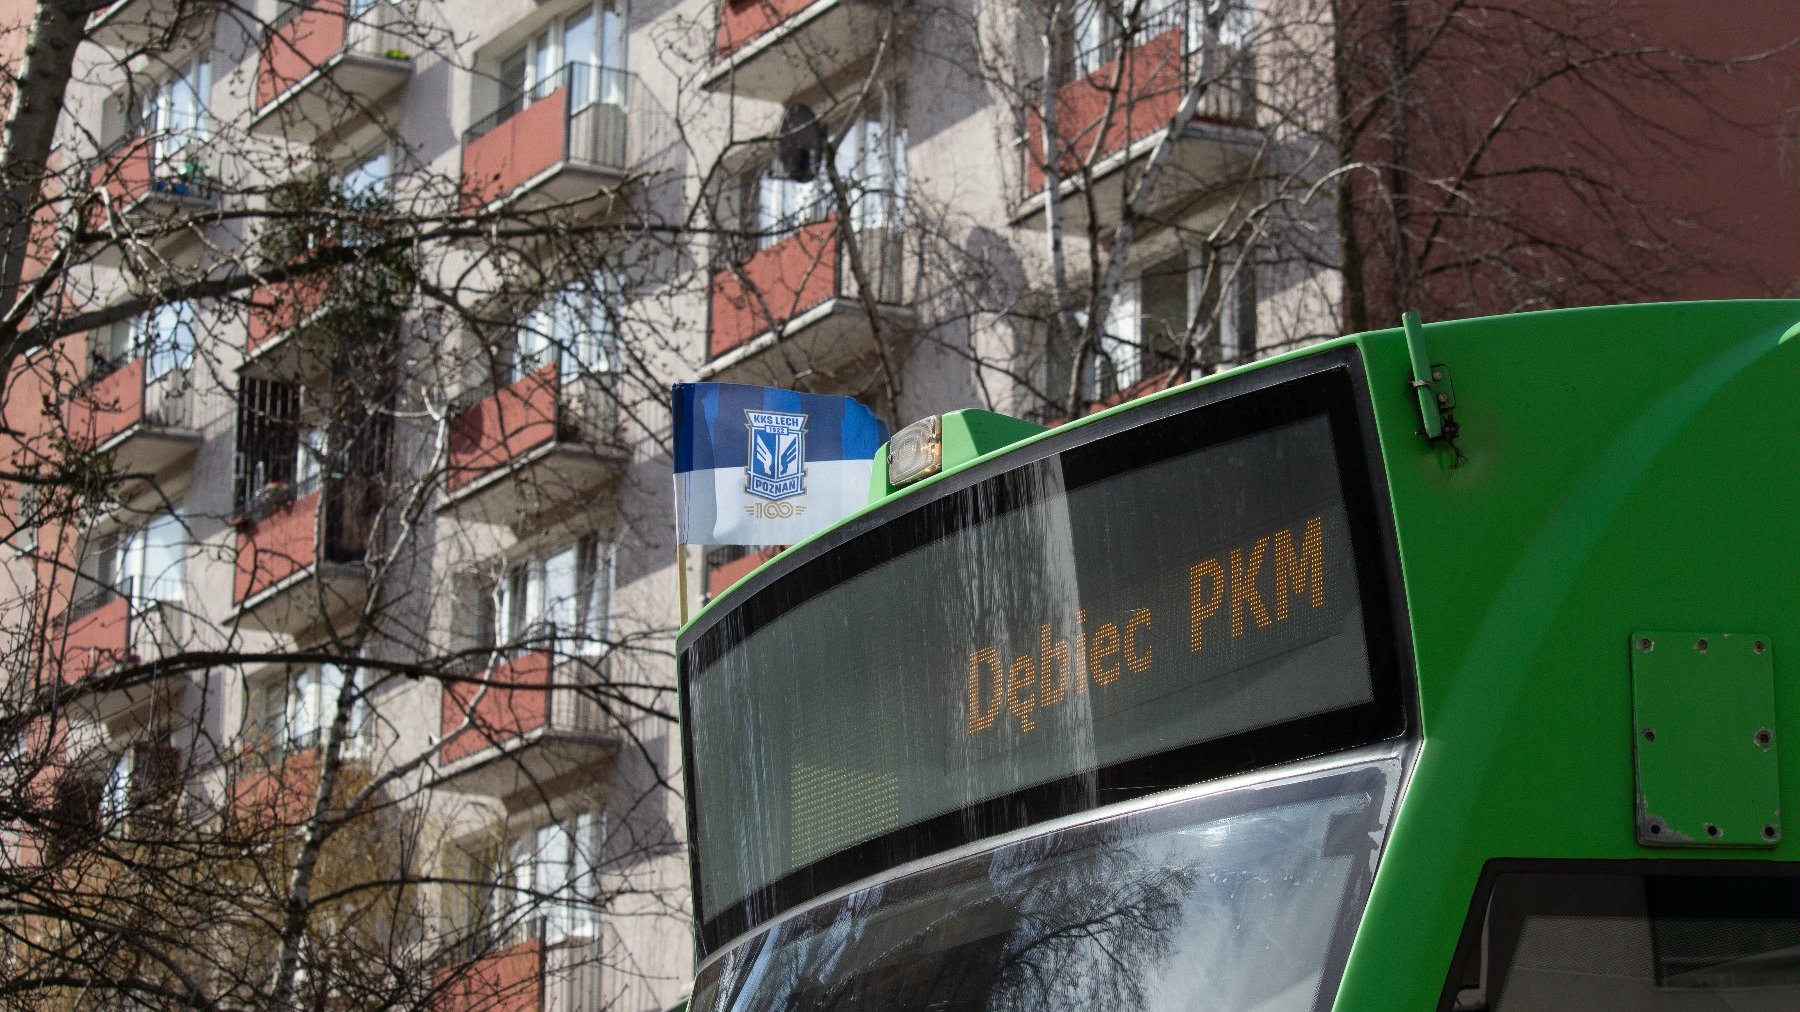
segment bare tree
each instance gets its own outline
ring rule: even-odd
[[[643,576],[649,521],[665,504],[634,492],[664,441],[656,413],[667,372],[626,307],[668,254],[659,193],[671,174],[669,119],[634,78],[598,50],[528,83],[475,56],[440,11],[393,4],[302,4],[265,23],[249,5],[132,3],[38,6],[15,77],[6,137],[4,314],[7,532],[16,556],[0,617],[8,674],[0,717],[10,779],[0,879],[6,914],[0,993],[12,1007],[475,1008],[529,992],[568,1007],[657,1003],[678,993],[687,961],[667,639],[674,609]],[[434,67],[472,75],[491,112],[445,158],[402,127],[395,93]],[[543,165],[511,141],[527,121],[559,131]]]

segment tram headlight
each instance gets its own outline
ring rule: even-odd
[[[942,466],[942,448],[940,416],[932,415],[905,426],[892,437],[888,445],[888,484],[898,487],[938,473]]]

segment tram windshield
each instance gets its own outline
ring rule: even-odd
[[[1392,804],[1399,764],[1384,759],[1168,803],[961,856],[806,910],[718,959],[701,973],[690,1009],[710,1012],[911,1008],[970,1011],[1053,1008],[1232,1009],[1259,1012],[1299,1012],[1330,1007],[1369,887]]]

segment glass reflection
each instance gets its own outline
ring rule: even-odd
[[[697,983],[693,1008],[726,1012],[901,1007],[941,1010],[1012,1010],[1054,1008],[1226,1009],[1280,1012],[1330,1007],[1351,934],[1366,898],[1398,774],[1396,761],[1383,760],[1176,803],[1030,839],[863,890],[778,925],[710,964]]]

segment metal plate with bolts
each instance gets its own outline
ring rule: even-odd
[[[1781,838],[1772,648],[1768,636],[1737,633],[1651,632],[1634,633],[1630,643],[1633,701],[1637,839],[1640,844],[1659,847],[1773,847]]]

